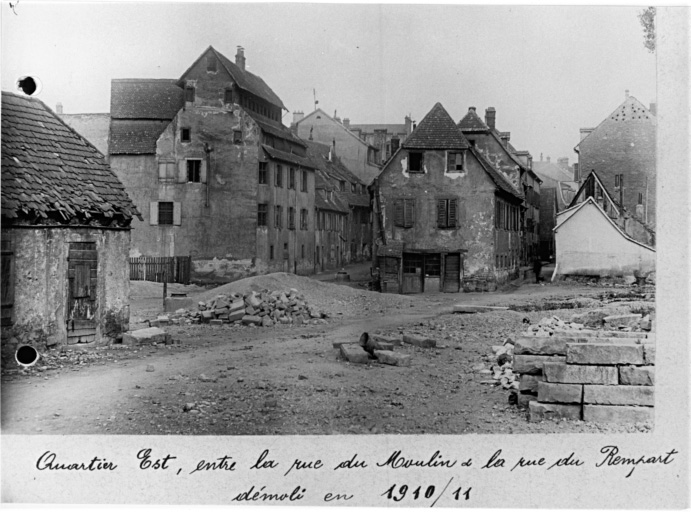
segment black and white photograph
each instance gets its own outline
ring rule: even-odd
[[[382,477],[378,491],[359,498],[358,506],[635,507],[654,496],[634,499],[624,486],[616,491],[622,502],[601,503],[599,491],[578,505],[582,490],[564,491],[567,502],[497,501],[502,482],[544,464],[522,452],[509,461],[508,447],[593,446],[590,467],[620,466],[616,483],[640,489],[644,471],[674,472],[669,499],[646,507],[688,507],[688,446],[688,250],[688,11],[686,7],[563,5],[552,6],[364,3],[38,2],[16,0],[2,4],[2,258],[1,427],[3,446],[32,445],[26,468],[58,487],[64,470],[116,471],[103,449],[130,446],[135,469],[148,474],[182,463],[170,450],[213,441],[221,447],[242,439],[258,448],[254,470],[277,468],[269,446],[323,450],[316,463],[291,453],[276,478],[315,478],[330,446],[354,457],[342,463],[355,480],[379,476],[352,475],[357,468],[459,469],[465,457],[450,455],[454,443],[486,449],[472,467],[507,472],[472,491],[452,476],[429,486]],[[222,498],[166,495],[139,487],[130,497],[82,488],[78,495],[25,497],[4,477],[2,501],[46,503],[212,503]],[[243,499],[265,505],[307,500],[307,485],[273,495],[260,484]],[[194,471],[235,470],[224,448],[193,460]],[[80,438],[100,448],[84,459],[47,446],[48,439],[78,447]],[[579,466],[574,448],[551,467]],[[676,400],[674,421],[659,405]],[[17,479],[3,456],[3,473]],[[175,487],[182,476],[170,476],[165,485]]]

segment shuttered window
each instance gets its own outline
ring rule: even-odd
[[[181,202],[157,202],[155,201],[150,203],[150,225],[181,225]]]
[[[409,228],[413,226],[415,222],[415,200],[411,198],[394,199],[394,225],[400,227]]]
[[[460,152],[453,152],[449,151],[447,154],[447,172],[464,172],[464,153]]]
[[[437,222],[438,228],[455,228],[457,225],[457,199],[438,199],[437,206]]]

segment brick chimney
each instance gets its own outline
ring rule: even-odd
[[[628,99],[629,97],[629,91],[627,88],[625,91],[625,99]]]
[[[657,115],[656,108],[656,103],[651,101],[649,110],[651,114],[655,116]]]
[[[350,120],[349,118],[344,118],[343,121],[344,128],[345,127],[349,129],[350,127]]]
[[[410,135],[411,132],[412,134],[412,120],[410,116],[406,114],[404,121],[405,125],[405,129],[406,135]]]
[[[237,47],[237,52],[235,57],[235,61],[236,65],[242,69],[244,71],[245,71],[246,59],[244,53],[244,48],[240,46]]]
[[[562,158],[558,158],[557,161],[558,165],[564,169],[568,169],[569,167],[569,158],[567,157],[560,157]]]
[[[510,139],[510,132],[500,132],[500,137],[502,141],[505,145],[509,143]]]
[[[56,105],[56,112],[58,115],[62,115],[63,113],[63,106],[61,102],[58,102]]]
[[[297,111],[293,112],[293,124],[297,124],[299,122],[304,118],[304,112],[300,111]]]
[[[494,107],[490,107],[486,109],[485,116],[485,122],[490,129],[494,130],[495,128],[496,115],[496,111]]]
[[[475,113],[476,111],[476,107],[472,106],[470,108],[469,106],[468,112],[472,112]]]

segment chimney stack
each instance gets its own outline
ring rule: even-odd
[[[649,110],[652,115],[655,116],[657,115],[656,108],[656,103],[651,101]]]
[[[625,91],[625,99],[628,99],[629,97],[629,91],[627,88]]]
[[[410,116],[411,115],[406,115],[404,120],[406,136],[411,134],[412,132],[412,120]]]
[[[393,154],[399,149],[400,145],[400,140],[398,136],[394,135],[391,140],[391,154]]]
[[[494,107],[490,107],[486,109],[485,116],[485,122],[490,129],[493,130],[495,129],[496,111]]]
[[[58,115],[62,115],[63,113],[63,106],[61,102],[58,102],[56,105],[56,112]]]
[[[297,124],[299,122],[304,118],[304,112],[300,111],[297,111],[293,112],[293,124]]]
[[[343,125],[347,128],[349,129],[350,127],[350,119],[348,118],[344,118],[343,121]]]
[[[573,165],[573,173],[574,181],[580,181],[579,168],[579,164],[575,162]]]
[[[508,143],[510,140],[510,132],[500,132],[500,137],[504,144],[508,144]]]
[[[558,165],[564,169],[568,169],[569,165],[569,158],[567,157],[560,157],[562,158],[558,158],[557,161]]]
[[[245,71],[245,67],[246,61],[244,53],[244,49],[241,45],[237,47],[237,52],[235,58],[235,62],[237,66],[241,68],[241,70]]]

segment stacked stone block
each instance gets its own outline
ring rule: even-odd
[[[555,330],[550,337],[521,337],[516,340],[514,351],[514,372],[521,374],[517,404],[523,407],[529,407],[531,422],[548,417],[561,417],[589,421],[627,423],[652,422],[654,399],[654,374],[655,342],[654,335],[646,332],[592,330]]]

